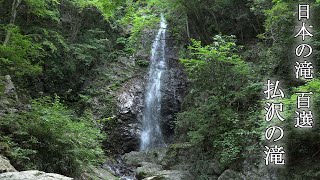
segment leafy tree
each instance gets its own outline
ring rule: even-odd
[[[258,147],[260,134],[258,128],[260,127],[259,122],[259,115],[257,112],[259,105],[257,101],[261,87],[260,83],[255,83],[253,78],[249,75],[253,73],[251,69],[236,53],[237,47],[232,37],[218,35],[214,37],[214,41],[211,45],[202,46],[200,41],[192,40],[193,44],[189,48],[191,52],[188,59],[182,59],[182,62],[185,66],[191,82],[184,104],[184,110],[178,114],[176,132],[183,141],[188,141],[192,143],[195,154],[199,154],[200,159],[203,163],[198,169],[203,174],[207,173],[204,167],[207,161],[217,156],[225,165],[239,159],[245,150]],[[247,137],[244,141],[243,136]],[[187,131],[187,136],[184,135]]]
[[[55,9],[51,10],[52,5],[53,6],[55,6],[59,3],[58,2],[57,0],[25,0],[24,3],[26,3],[30,8],[30,12],[34,13],[35,15],[43,17],[48,17],[57,20],[57,10]],[[11,15],[9,23],[10,26],[14,26],[15,24],[16,18],[18,13],[18,9],[20,5],[23,1],[21,0],[14,0],[12,1],[11,10]],[[11,35],[11,31],[9,30],[8,29],[3,45],[6,45],[9,41]]]
[[[200,39],[203,43],[208,44],[212,42],[211,35],[221,33],[229,35],[236,35],[241,42],[247,41],[255,37],[255,36],[263,31],[262,22],[263,24],[263,16],[259,14],[254,15],[253,11],[250,10],[251,6],[250,1],[244,0],[239,1],[231,0],[226,1],[224,0],[218,0],[214,1],[206,0],[197,1],[179,0],[172,1],[160,1],[167,5],[166,8],[169,9],[169,12],[174,15],[179,22],[180,30],[186,32],[187,36],[193,38]]]

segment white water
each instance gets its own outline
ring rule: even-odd
[[[160,89],[161,89],[162,84],[161,80],[162,76],[166,71],[167,67],[166,68],[165,49],[166,44],[165,40],[167,24],[162,14],[161,16],[160,27],[157,34],[152,46],[150,64],[149,76],[146,91],[145,102],[145,106],[143,114],[141,139],[140,150],[148,150],[157,147],[161,147],[165,146],[165,144],[161,130],[160,125],[161,114],[160,116],[161,109],[161,98],[162,98]]]

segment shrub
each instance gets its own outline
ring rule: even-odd
[[[53,100],[47,97],[32,101],[32,110],[19,113],[8,114],[0,119],[0,144],[7,148],[0,149],[0,152],[11,159],[12,163],[20,170],[33,168],[49,172],[53,172],[75,177],[79,175],[89,165],[98,163],[103,157],[103,152],[99,144],[102,139],[102,135],[99,130],[94,126],[92,118],[88,115],[85,117],[77,118],[60,102],[58,96]]]
[[[143,60],[138,60],[137,63],[140,67],[148,67],[149,65],[149,61]]]

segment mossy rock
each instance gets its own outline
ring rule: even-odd
[[[187,143],[178,143],[176,144],[172,144],[168,147],[168,151],[167,151],[165,156],[162,162],[162,165],[166,167],[170,167],[183,163],[187,162],[190,158],[190,154],[191,154],[190,150],[191,148],[191,144]]]
[[[136,174],[137,173],[136,177],[139,179],[145,178],[157,175],[158,172],[162,170],[162,166],[160,165],[155,164],[146,162],[141,162],[142,166],[137,168]]]

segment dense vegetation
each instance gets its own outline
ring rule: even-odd
[[[80,175],[89,165],[96,165],[104,159],[105,155],[110,156],[117,150],[116,137],[112,131],[116,109],[114,93],[124,83],[148,65],[147,61],[138,59],[134,65],[120,60],[148,50],[150,44],[141,43],[146,28],[156,27],[160,11],[167,17],[171,34],[180,48],[179,58],[188,76],[189,84],[181,112],[176,115],[175,142],[190,143],[192,155],[189,161],[194,162],[193,174],[199,178],[206,179],[212,175],[206,168],[207,163],[216,158],[226,166],[235,166],[241,169],[240,163],[250,155],[252,161],[257,162],[262,161],[263,136],[266,126],[264,118],[263,86],[267,79],[280,79],[287,95],[284,101],[286,108],[286,138],[283,142],[288,148],[288,174],[294,172],[298,174],[315,173],[309,176],[319,178],[316,174],[317,167],[312,169],[308,164],[313,163],[320,157],[318,140],[320,135],[318,126],[307,132],[297,130],[292,127],[296,97],[295,92],[306,91],[313,91],[313,104],[314,114],[318,114],[320,103],[318,75],[311,81],[297,81],[292,74],[294,65],[292,49],[295,44],[294,34],[297,1],[289,0],[203,0],[199,1],[181,0],[80,0],[0,0],[0,50],[0,96],[4,97],[5,74],[10,76],[17,88],[19,99],[14,96],[1,99],[0,112],[0,153],[9,158],[17,169],[38,169],[50,172],[56,172],[75,177]],[[313,65],[317,73],[319,64],[320,26],[319,22],[320,1],[309,0],[313,10],[312,19],[314,37],[311,42],[314,46]],[[103,149],[103,143],[114,149]],[[94,97],[101,97],[101,101],[97,103]],[[313,121],[318,122],[319,118],[315,117]],[[97,107],[99,103],[105,105]],[[300,168],[300,172],[295,171]]]
[[[104,152],[101,147],[106,135],[101,131],[101,125],[105,117],[93,118],[93,114],[87,107],[89,97],[85,91],[86,82],[94,78],[99,73],[97,67],[112,63],[119,52],[117,48],[121,48],[121,42],[116,43],[121,31],[113,27],[115,13],[118,6],[121,2],[97,1],[55,1],[21,0],[9,1],[5,0],[0,2],[1,15],[0,38],[2,42],[0,46],[0,74],[3,78],[1,86],[3,94],[6,75],[10,75],[18,91],[18,98],[14,95],[10,97],[3,96],[1,105],[4,113],[0,118],[0,135],[1,153],[10,159],[13,164],[18,170],[29,169],[37,169],[49,172],[55,172],[75,177],[79,176],[92,165],[104,162]],[[106,114],[111,113],[110,109]]]
[[[184,111],[178,114],[177,123],[177,133],[184,136],[186,131],[188,136],[182,138],[192,143],[196,154],[201,154],[201,160],[204,166],[213,158],[218,156],[222,163],[228,164],[239,158],[244,152],[244,147],[253,152],[257,146],[258,139],[260,134],[258,130],[260,126],[259,113],[260,107],[257,101],[261,88],[261,84],[257,83],[252,68],[245,63],[237,53],[236,45],[232,37],[216,35],[213,43],[205,46],[201,46],[201,42],[194,40],[189,48],[191,52],[188,56],[193,59],[182,59],[182,63],[185,65],[191,81],[190,91],[185,99]],[[206,171],[204,167],[199,167],[195,170]]]
[[[180,141],[189,142],[193,145],[193,150],[197,162],[194,168],[194,173],[205,180],[214,174],[207,169],[211,159],[217,158],[228,166],[233,166],[238,163],[241,170],[241,162],[245,159],[257,163],[261,157],[261,150],[265,144],[263,133],[268,126],[263,120],[265,112],[263,98],[263,84],[266,84],[267,79],[278,79],[282,82],[286,92],[285,107],[285,140],[281,143],[287,146],[288,162],[287,171],[282,172],[288,177],[296,178],[302,175],[314,178],[318,177],[316,173],[317,168],[311,168],[306,164],[315,163],[314,159],[319,158],[318,130],[318,126],[309,131],[302,131],[293,127],[297,95],[294,92],[317,92],[318,82],[317,78],[309,82],[299,81],[294,78],[292,67],[294,67],[294,54],[292,50],[295,44],[294,35],[295,31],[294,26],[296,21],[297,1],[245,1],[241,3],[229,1],[208,1],[195,5],[191,2],[177,1],[181,10],[185,12],[188,20],[192,26],[200,29],[190,29],[191,37],[199,38],[202,42],[193,40],[181,60],[185,66],[189,76],[190,82],[189,92],[185,100],[183,112],[178,114],[176,131]],[[317,48],[319,40],[318,33],[318,2],[310,1],[312,7],[314,11],[312,24],[314,28],[314,36],[311,43]],[[218,32],[237,35],[236,47],[231,38],[219,35],[211,37]],[[317,114],[319,95],[314,95],[312,101],[313,112]],[[318,64],[319,58],[317,51],[313,57],[314,64]],[[223,10],[232,9],[232,15],[225,15]],[[203,25],[195,26],[198,19],[202,19],[198,23]],[[201,32],[201,27],[210,31]],[[211,10],[217,13],[205,13]],[[224,16],[218,19],[213,16]],[[318,66],[314,66],[316,73]],[[283,126],[283,124],[276,123],[276,125]],[[235,13],[234,22],[231,23]],[[297,172],[300,167],[301,171]],[[315,122],[319,119],[315,118]]]
[[[12,162],[20,169],[26,168],[29,169],[39,169],[50,172],[55,172],[63,174],[67,174],[75,176],[82,173],[87,167],[103,160],[103,152],[99,144],[103,138],[98,129],[94,127],[92,118],[88,115],[81,118],[77,118],[59,102],[58,98],[52,100],[48,97],[32,101],[32,110],[18,114],[10,114],[1,119],[1,124],[2,135],[1,140],[2,150],[4,150],[4,155],[11,158]]]

